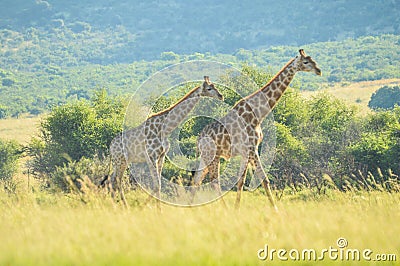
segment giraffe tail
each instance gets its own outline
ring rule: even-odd
[[[105,186],[107,182],[110,178],[111,164],[112,160],[111,159],[111,155],[109,155],[109,158],[108,169],[107,173],[103,178],[100,183],[101,188],[102,187],[106,187]]]

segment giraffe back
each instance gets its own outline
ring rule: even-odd
[[[261,122],[253,111],[250,104],[243,100],[236,105],[228,114],[221,119],[210,124],[205,127],[200,134],[199,139],[197,144],[197,148],[203,157],[208,150],[213,150],[214,152],[213,156],[221,157],[227,159],[233,156],[239,155],[246,156],[249,152],[254,150],[262,140],[262,133],[260,123]],[[212,155],[207,155],[205,156],[209,157]]]

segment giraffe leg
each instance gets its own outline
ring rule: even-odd
[[[223,195],[221,190],[220,179],[220,162],[219,158],[215,158],[211,163],[209,166],[210,177],[211,183],[214,189],[217,193],[224,207],[227,208],[227,203],[226,205],[224,198],[223,200]]]
[[[126,207],[128,206],[123,190],[122,185],[122,180],[125,169],[126,171],[127,166],[125,160],[120,160],[118,164],[118,162],[113,163],[114,165],[114,170],[112,175],[111,176],[110,184],[111,186],[111,194],[114,199],[115,199],[116,195],[115,196],[116,191],[118,191],[120,195],[121,199]]]
[[[200,161],[198,168],[199,170],[195,171],[192,182],[191,193],[191,198],[190,203],[192,204],[194,201],[195,193],[199,188],[202,182],[208,173],[212,174],[211,173],[211,165],[216,158],[216,154],[217,148],[215,141],[209,136],[200,136],[197,141],[197,149]]]
[[[246,177],[248,166],[248,162],[246,159],[246,161],[242,163],[240,168],[239,173],[240,177],[237,184],[237,192],[235,204],[235,208],[238,209],[239,209],[240,205],[241,195]]]
[[[191,186],[190,193],[190,197],[189,201],[190,205],[192,205],[194,201],[195,195],[197,190],[208,173],[209,171],[208,166],[204,166],[204,162],[202,159],[200,162],[199,171],[195,171]]]
[[[270,188],[269,181],[262,167],[262,165],[259,157],[257,153],[254,158],[255,172],[256,177],[260,178],[261,181],[262,179],[262,184],[267,194],[267,196],[271,204],[277,212],[278,210],[278,209],[273,198],[273,196]]]
[[[123,202],[124,206],[128,208],[129,207],[126,199],[124,193],[122,183],[122,177],[118,179],[117,180],[118,185],[117,185],[120,195],[121,199]]]
[[[267,196],[272,206],[274,207],[275,211],[278,211],[278,209],[274,201],[270,187],[268,178],[266,178],[262,181],[262,185],[267,193]]]
[[[150,158],[148,158],[148,160],[147,164],[149,168],[150,173],[150,177],[152,180],[152,186],[150,186],[150,188],[153,192],[151,192],[149,193],[147,198],[144,203],[144,206],[148,206],[149,207],[148,205],[151,200],[155,198],[154,193],[154,186],[156,186],[154,178],[154,172],[152,166],[154,165],[150,162]]]
[[[193,182],[194,187],[195,186],[200,186],[205,177],[208,173],[209,171],[208,167],[205,168],[199,171],[196,171]]]
[[[160,205],[161,197],[161,186],[162,170],[165,158],[165,153],[163,152],[158,159],[157,164],[157,180],[158,184],[157,191],[157,208],[160,212],[161,210],[161,203]]]
[[[208,167],[206,168],[196,172],[194,178],[193,183],[190,190],[191,197],[189,201],[191,206],[192,203],[193,204],[195,196],[195,195],[201,184],[204,179],[208,173],[209,172]]]
[[[148,204],[151,200],[155,198],[155,197],[153,194],[149,194],[147,198],[144,203],[144,206],[148,205]],[[157,198],[156,199],[157,203],[156,201],[157,209],[160,210],[161,210],[160,204],[160,200]],[[155,190],[154,192],[156,192]],[[157,195],[156,198],[157,197],[158,197]]]
[[[219,198],[222,203],[222,205],[225,207],[223,208],[227,208],[227,205],[223,197],[223,194],[221,190],[220,179],[218,178],[216,179],[215,179],[211,182],[213,187],[216,192],[217,190],[218,196]]]
[[[157,209],[161,211],[160,202],[161,181],[161,177],[158,171],[158,169],[162,169],[162,164],[161,167],[157,164],[160,158],[157,158],[156,154],[152,154],[152,155],[147,154],[146,158],[148,167],[150,172],[150,175],[152,179],[152,185],[151,189],[153,190],[153,193],[148,196],[150,197],[146,200],[146,204],[150,201],[151,197],[155,197],[157,201]]]

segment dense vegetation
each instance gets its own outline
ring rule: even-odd
[[[269,72],[276,72],[289,60],[297,54],[298,48],[293,46],[281,47],[274,47],[263,50],[249,50],[239,49],[233,54],[224,54],[196,53],[189,55],[179,55],[172,52],[163,52],[157,61],[137,61],[129,63],[121,63],[121,58],[126,58],[127,51],[112,51],[107,49],[113,47],[115,39],[121,38],[123,42],[125,37],[110,36],[110,39],[103,43],[98,35],[90,32],[76,34],[67,29],[44,34],[31,28],[29,32],[23,33],[6,30],[0,31],[0,39],[2,43],[0,50],[0,118],[12,116],[17,116],[22,113],[38,114],[47,111],[52,107],[65,103],[70,99],[90,98],[95,90],[104,88],[112,95],[121,95],[135,92],[138,85],[156,71],[172,64],[189,60],[213,60],[227,63],[240,68],[243,63],[258,66]],[[304,89],[315,90],[334,82],[345,82],[371,80],[400,77],[400,37],[393,35],[384,35],[375,37],[370,36],[336,42],[317,43],[304,46],[305,50],[318,62],[324,75],[316,80],[307,75],[298,75],[295,81]],[[119,60],[109,60],[110,56]]]
[[[368,105],[371,109],[392,109],[396,106],[400,106],[400,86],[384,86],[379,89],[372,95]]]
[[[178,54],[193,54],[194,52],[215,54],[219,53],[230,54],[241,48],[254,50],[264,47],[284,45],[302,46],[311,43],[342,40],[348,38],[357,38],[361,36],[400,33],[400,6],[398,0],[372,1],[364,2],[360,0],[323,2],[312,0],[297,1],[293,0],[283,2],[271,1],[259,1],[246,2],[225,0],[216,2],[211,0],[199,1],[179,1],[175,0],[155,1],[107,1],[103,0],[71,1],[50,0],[46,1],[5,0],[0,6],[0,28],[21,32],[34,28],[45,34],[68,29],[65,33],[82,34],[89,36],[86,41],[77,38],[76,43],[92,41],[98,45],[87,58],[95,58],[102,53],[107,61],[130,62],[143,59],[157,59],[162,52],[172,51]],[[66,47],[66,53],[76,45]],[[45,39],[57,41],[50,37]]]
[[[32,157],[31,164],[31,172],[34,174],[45,174],[50,175],[55,171],[57,167],[86,158],[103,157],[108,154],[108,148],[112,138],[122,131],[122,125],[125,113],[126,101],[116,97],[111,98],[107,96],[105,89],[97,92],[93,98],[89,101],[85,99],[77,100],[61,106],[54,108],[50,114],[42,121],[39,137],[33,139],[29,147],[29,153]]]
[[[244,63],[276,71],[284,64],[302,47],[320,63],[324,76],[316,82],[306,76],[298,76],[302,89],[318,89],[325,83],[382,79],[400,77],[400,49],[399,28],[400,6],[398,0],[389,0],[365,3],[361,1],[336,1],[320,3],[313,0],[281,2],[271,1],[254,1],[250,4],[237,1],[194,1],[185,2],[172,0],[160,1],[74,1],[65,2],[57,0],[44,1],[6,0],[0,6],[0,118],[17,117],[22,113],[40,114],[73,98],[89,98],[93,96],[93,91],[104,88],[112,95],[120,95],[133,92],[142,81],[161,68],[181,61],[201,59],[221,61],[239,67]]]
[[[309,99],[302,98],[298,89],[291,88],[286,93],[274,112],[277,139],[276,154],[269,176],[275,189],[284,190],[289,187],[294,191],[300,191],[305,188],[314,189],[320,193],[331,187],[342,191],[355,190],[373,190],[400,191],[400,166],[397,161],[400,156],[400,107],[385,111],[381,111],[360,117],[356,108],[328,94],[321,93]],[[81,99],[56,108],[46,118],[42,123],[41,138],[34,140],[30,146],[30,154],[33,159],[30,164],[32,172],[57,186],[68,190],[68,180],[76,181],[88,176],[95,183],[108,174],[108,159],[103,159],[107,152],[107,147],[113,137],[122,130],[125,104],[121,100],[109,98],[103,89],[91,100]],[[183,125],[180,133],[179,144],[186,156],[193,158],[196,138],[200,130],[210,121],[198,119],[189,121]],[[186,184],[191,181],[190,172],[178,168],[167,159],[163,172],[165,178]],[[271,75],[259,69],[246,66],[241,71],[256,81],[260,86],[269,80]],[[162,110],[179,99],[178,95],[162,96],[156,103],[151,103],[154,111]],[[235,102],[238,95],[225,93],[225,102]],[[185,91],[179,90],[181,94]]]
[[[66,5],[61,1],[20,1],[5,4],[0,11],[0,118],[17,117],[22,113],[39,114],[52,110],[41,125],[41,136],[31,142],[28,150],[33,159],[30,164],[34,173],[61,176],[65,167],[106,154],[110,139],[122,129],[123,111],[127,103],[116,97],[130,94],[153,73],[167,66],[189,60],[215,60],[240,68],[261,86],[292,57],[296,55],[300,46],[317,61],[323,72],[323,77],[316,78],[309,75],[298,74],[292,85],[297,89],[316,90],[333,83],[372,80],[388,78],[400,78],[400,39],[398,22],[399,6],[395,0],[378,3],[345,2],[337,1],[319,5],[315,1],[291,2],[291,16],[285,16],[286,9],[277,3],[254,2],[250,5],[223,1],[218,3],[205,2],[202,9],[194,3],[182,3],[170,0],[162,3],[155,1],[128,3],[121,1],[111,3],[99,1],[74,1]],[[329,175],[337,188],[345,190],[347,185],[365,188],[371,186],[366,180],[375,180],[382,188],[393,189],[387,184],[400,173],[397,161],[399,149],[398,130],[399,113],[398,108],[371,114],[361,121],[355,109],[323,93],[309,100],[302,99],[296,89],[288,92],[283,101],[276,109],[276,124],[278,141],[277,154],[271,174],[277,187],[320,186],[327,183]],[[200,120],[183,126],[181,142],[187,152],[194,148],[195,137],[207,121]],[[152,111],[162,110],[178,99],[178,97],[158,99]],[[167,161],[165,169],[166,175],[185,178],[187,174],[176,170]],[[380,97],[378,107],[383,107],[391,96],[379,97],[381,93],[376,93],[371,101],[371,109]],[[227,95],[226,102],[235,103],[236,95]],[[218,12],[223,9],[226,13],[222,22]],[[272,12],[279,20],[267,19]]]
[[[273,164],[276,168],[271,171],[282,189],[288,185],[295,190],[305,187],[314,186],[319,189],[332,186],[344,191],[356,188],[361,189],[385,189],[391,191],[399,191],[398,185],[400,170],[399,166],[400,124],[400,108],[396,108],[390,111],[383,111],[372,113],[365,117],[360,117],[355,108],[350,106],[328,94],[320,94],[309,100],[302,99],[298,92],[294,91],[288,93],[283,100],[284,104],[277,105],[275,118],[277,123],[277,155]]]
[[[6,181],[11,180],[13,176],[16,172],[18,166],[17,164],[17,160],[20,156],[20,149],[21,147],[14,141],[5,141],[0,139],[0,181]]]

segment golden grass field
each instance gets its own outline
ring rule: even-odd
[[[337,192],[322,196],[314,195],[310,192],[285,197],[277,203],[280,210],[277,214],[267,203],[266,197],[260,191],[252,193],[244,193],[240,211],[233,210],[234,192],[228,194],[225,198],[229,207],[226,210],[220,202],[194,208],[180,208],[163,204],[161,213],[154,208],[134,206],[139,202],[143,202],[145,197],[144,192],[134,191],[127,194],[131,207],[127,209],[111,200],[95,194],[89,195],[85,205],[77,195],[53,195],[42,192],[26,192],[12,197],[0,192],[0,207],[2,211],[0,215],[0,265],[215,265],[388,265],[398,265],[400,258],[400,228],[398,224],[400,217],[400,195],[381,193],[352,193],[344,194]],[[289,259],[283,262],[275,256],[273,260],[260,260],[257,254],[266,245],[271,249],[299,250],[301,255],[304,249],[314,249],[317,253],[317,261],[309,261],[307,256],[296,261]],[[341,237],[345,238],[349,245],[343,250],[359,250],[370,249],[371,262],[351,256],[335,259],[334,252],[331,260],[326,253],[324,259],[318,260],[323,249],[335,248],[339,250],[336,240]],[[373,261],[378,254],[384,254],[392,260],[383,262]]]
[[[335,83],[335,85],[331,87],[326,85],[324,89],[316,91],[305,91],[301,93],[307,98],[311,96],[321,92],[327,92],[344,101],[349,104],[353,104],[359,108],[361,113],[364,114],[369,113],[368,103],[373,93],[380,88],[386,85],[400,85],[400,79],[382,79],[384,80],[366,81],[351,83]]]
[[[39,131],[38,128],[40,124],[40,117],[30,116],[23,116],[22,118],[18,118],[0,119],[0,139],[9,140],[15,140],[21,144],[25,145],[29,143],[30,139],[34,136],[38,134]]]
[[[84,195],[55,193],[40,190],[38,184],[28,186],[26,177],[22,169],[17,176],[17,193],[12,194],[0,189],[0,265],[174,265],[400,265],[400,194],[357,192],[345,193],[331,191],[326,195],[319,195],[312,191],[305,191],[292,195],[288,191],[277,204],[280,210],[277,214],[271,207],[262,191],[244,192],[240,211],[233,209],[235,192],[226,194],[227,210],[219,201],[197,208],[181,208],[162,204],[162,212],[157,212],[154,201],[148,206],[142,206],[147,195],[139,190],[126,193],[130,208],[126,209],[102,193],[90,191]],[[267,245],[271,249],[300,250],[315,249],[318,257],[323,249],[338,249],[337,241],[341,236],[348,241],[348,246],[341,252],[370,249],[370,261],[364,260],[330,259],[326,252],[323,260],[312,261],[305,259],[282,261],[278,259],[276,252],[274,259],[259,260],[257,253]],[[32,136],[38,133],[39,118],[26,117],[21,119],[0,120],[0,139],[16,139],[20,143],[26,145]],[[328,89],[339,97],[365,108],[372,93],[381,86],[400,80],[351,84],[344,87],[335,87]],[[385,255],[389,261],[375,261],[379,254]]]

